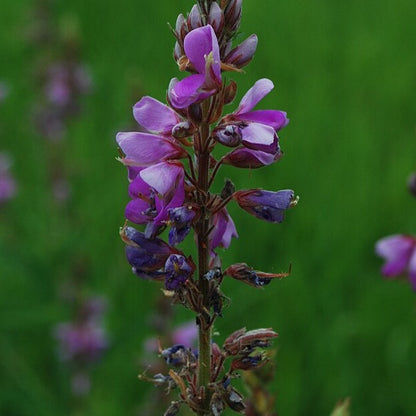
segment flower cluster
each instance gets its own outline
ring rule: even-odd
[[[199,1],[186,17],[180,13],[173,31],[176,40],[174,56],[180,70],[189,73],[181,79],[173,78],[167,86],[167,104],[148,96],[143,97],[133,106],[133,115],[139,126],[138,131],[118,133],[116,138],[120,151],[119,161],[127,167],[129,200],[125,210],[126,220],[143,227],[142,231],[126,224],[121,230],[121,238],[126,244],[126,257],[134,273],[144,279],[164,282],[166,296],[195,312],[199,329],[199,353],[195,356],[187,348],[174,346],[164,350],[162,355],[181,369],[152,382],[178,386],[181,391],[181,400],[199,414],[205,409],[219,415],[226,406],[239,411],[244,410],[244,402],[230,384],[234,371],[251,369],[265,362],[261,349],[269,346],[269,339],[275,336],[272,330],[241,331],[231,353],[226,342],[222,349],[211,342],[211,328],[217,316],[222,316],[222,309],[226,299],[220,288],[224,277],[229,276],[255,287],[263,287],[274,278],[287,277],[288,273],[272,274],[256,271],[243,263],[232,265],[223,270],[217,249],[229,247],[233,238],[238,237],[236,226],[227,209],[229,203],[234,200],[242,209],[259,219],[274,223],[282,223],[286,211],[298,203],[293,190],[270,191],[259,189],[237,190],[229,179],[219,194],[212,193],[211,187],[221,166],[226,164],[239,168],[259,168],[273,164],[282,156],[278,134],[289,122],[285,111],[254,109],[257,105],[274,87],[271,80],[261,78],[247,91],[234,111],[223,115],[224,106],[233,102],[237,89],[236,82],[226,80],[223,73],[239,71],[252,60],[257,46],[257,35],[252,35],[236,46],[233,42],[241,20],[242,0],[225,0],[219,1]],[[193,229],[197,248],[197,262],[178,247]],[[228,373],[224,367],[224,361],[232,354],[233,358]],[[166,414],[173,415],[178,407],[176,402]],[[226,149],[218,152],[224,156],[216,156],[216,148]],[[242,340],[251,340],[246,346]]]

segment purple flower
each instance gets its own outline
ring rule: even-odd
[[[175,250],[162,240],[157,238],[150,239],[146,238],[145,234],[131,227],[124,227],[120,233],[122,240],[127,244],[126,249],[126,256],[129,263],[132,267],[132,272],[144,279],[149,279],[164,280],[164,274],[162,270],[168,258]]]
[[[241,130],[241,143],[246,147],[251,149],[268,153],[275,155],[278,151],[278,137],[276,132],[288,124],[288,120],[285,112],[274,110],[260,110],[252,111],[256,104],[274,88],[272,81],[265,79],[260,79],[254,85],[245,95],[242,99],[238,108],[235,112],[223,118],[219,127],[222,127],[230,124],[238,126]]]
[[[168,93],[171,104],[176,108],[180,109],[185,108],[192,104],[203,100],[211,96],[218,90],[221,85],[221,66],[218,42],[214,31],[210,24],[193,30],[187,34],[184,40],[184,50],[190,63],[197,73],[191,75],[180,81],[174,80],[170,84]]]
[[[226,208],[224,208],[219,211],[213,215],[212,220],[213,229],[212,230],[209,237],[210,247],[211,251],[211,255],[216,254],[212,251],[217,247],[227,248],[230,246],[232,237],[238,238],[237,230],[233,221]]]
[[[17,188],[15,180],[10,172],[11,161],[8,155],[0,152],[0,205],[14,197],[17,191]]]
[[[376,252],[379,256],[383,257],[386,261],[382,269],[383,275],[389,278],[396,277],[405,273],[408,273],[411,285],[414,291],[416,291],[416,237],[408,235],[392,235],[379,240],[376,245]]]
[[[234,194],[234,198],[240,206],[243,209],[258,218],[266,221],[278,223],[282,222],[284,218],[284,211],[290,207],[296,205],[297,201],[294,197],[294,192],[291,190],[283,190],[275,192],[267,191],[260,189],[253,189],[245,191],[238,191]]]
[[[174,245],[182,242],[191,230],[191,226],[196,214],[192,207],[186,206],[174,208],[168,211],[169,219],[171,224],[171,228],[169,234],[169,244]]]
[[[168,258],[165,265],[165,275],[166,273],[165,281],[165,285],[166,289],[170,290],[174,290],[179,288],[193,273],[193,269],[184,256],[176,254],[171,254]]]
[[[188,348],[192,347],[197,339],[198,335],[198,328],[193,320],[180,326],[176,328],[172,334],[172,340],[174,344],[179,344],[183,345]]]
[[[255,150],[242,147],[243,148],[238,148],[227,154],[223,159],[223,163],[231,165],[235,167],[244,168],[249,168],[251,169],[258,168],[269,165],[275,162],[281,158],[282,154],[278,145],[275,154],[267,153],[259,150]]]
[[[185,194],[184,189],[184,174],[183,165],[178,162],[162,162],[138,171],[136,176],[129,186],[129,194],[132,200],[127,204],[125,214],[127,219],[137,224],[143,224],[152,222],[156,225],[162,225],[168,218],[168,211],[173,208],[180,207],[183,203]]]

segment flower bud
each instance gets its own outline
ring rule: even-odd
[[[177,124],[172,128],[172,136],[177,139],[186,138],[190,136],[194,133],[195,129],[195,128],[189,121],[185,121]]]
[[[259,354],[261,355],[249,356],[244,356],[239,358],[232,361],[231,365],[231,369],[234,370],[241,370],[245,371],[255,369],[253,368],[258,368],[262,365],[264,365],[267,361],[263,359],[263,355]]]
[[[215,129],[213,133],[213,138],[218,142],[226,146],[230,147],[234,147],[238,146],[241,142],[242,135],[241,134],[241,129],[236,125],[230,124],[225,126],[221,127]]]
[[[223,94],[224,105],[225,104],[230,104],[234,99],[236,95],[237,89],[237,85],[235,81],[231,80],[229,84],[225,87]]]
[[[270,328],[265,328],[253,330],[247,332],[245,328],[236,331],[229,336],[224,343],[223,348],[227,353],[229,355],[233,356],[250,352],[259,347],[264,348],[269,346],[272,339],[277,337],[279,335]]]
[[[236,32],[240,24],[242,11],[242,0],[231,0],[228,4],[225,10],[225,25],[230,32],[232,33]]]
[[[211,5],[210,11],[207,19],[207,23],[210,24],[213,28],[216,34],[219,35],[221,32],[224,25],[224,16],[223,12],[217,2],[213,2]]]
[[[182,42],[188,31],[187,23],[185,18],[182,13],[178,15],[175,26],[175,30],[178,40],[182,41]]]
[[[246,406],[244,403],[243,397],[242,396],[237,390],[230,386],[228,386],[224,394],[224,397],[225,401],[230,408],[235,411],[241,413],[245,410]]]
[[[258,40],[257,35],[253,34],[235,48],[225,57],[224,62],[231,64],[238,68],[241,68],[247,65],[252,59],[257,48]]]
[[[227,178],[225,181],[225,183],[220,195],[221,199],[225,200],[226,199],[230,197],[235,191],[235,186],[233,182]]]
[[[192,8],[188,16],[187,21],[188,26],[189,30],[192,30],[197,28],[203,26],[203,25],[200,12],[198,5],[195,4]]]

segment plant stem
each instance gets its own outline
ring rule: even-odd
[[[209,218],[209,212],[207,208],[207,202],[206,194],[209,189],[208,177],[209,173],[209,163],[210,157],[209,152],[205,149],[205,144],[209,137],[209,125],[204,117],[199,129],[200,147],[197,155],[198,159],[198,187],[205,195],[201,195],[201,216],[196,228],[197,232],[198,250],[198,285],[202,298],[202,304],[206,310],[210,310],[209,289],[209,281],[203,277],[208,271],[209,242],[208,240]],[[209,415],[210,393],[208,387],[210,381],[211,371],[211,330],[208,324],[209,318],[205,312],[201,312],[199,326],[198,386],[204,390],[204,399],[199,415],[202,416]],[[209,100],[203,107],[204,116],[207,114],[207,106],[209,109]]]

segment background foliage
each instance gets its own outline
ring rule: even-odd
[[[416,6],[414,0],[377,0],[338,2],[328,0],[285,2],[245,0],[242,33],[259,35],[259,48],[245,75],[238,75],[239,97],[261,76],[273,79],[277,87],[261,106],[287,110],[292,123],[280,134],[285,157],[274,166],[255,172],[224,168],[221,175],[231,177],[238,187],[293,188],[301,198],[298,208],[289,212],[284,224],[272,226],[261,222],[234,207],[230,208],[241,236],[224,255],[224,264],[242,260],[261,270],[279,272],[293,265],[293,275],[260,291],[228,281],[224,288],[233,301],[222,320],[217,321],[218,340],[239,327],[272,327],[279,332],[277,377],[273,389],[278,393],[277,406],[280,415],[326,415],[338,399],[351,395],[353,415],[416,415],[416,346],[415,295],[406,284],[384,281],[379,272],[381,261],[373,254],[374,241],[387,234],[415,231],[414,200],[406,193],[405,180],[415,166],[415,70]],[[0,210],[0,415],[69,415],[68,371],[58,362],[50,328],[70,316],[67,306],[57,300],[59,288],[80,261],[88,280],[86,292],[106,294],[110,307],[106,320],[112,346],[94,372],[93,389],[85,407],[87,415],[135,415],[148,386],[138,381],[143,338],[150,335],[146,320],[159,293],[159,286],[136,279],[129,271],[118,235],[127,198],[125,169],[114,160],[117,154],[114,138],[117,131],[131,128],[131,107],[142,92],[163,99],[170,78],[179,74],[171,57],[173,39],[165,22],[174,23],[178,13],[189,11],[192,1],[87,1],[56,2],[53,12],[56,22],[69,13],[79,20],[84,61],[91,67],[95,90],[84,102],[85,113],[71,125],[61,154],[71,174],[73,197],[63,211],[52,203],[47,175],[48,144],[32,130],[31,111],[38,94],[34,73],[38,51],[29,44],[26,34],[34,1],[2,0],[0,34],[0,77],[10,85],[10,95],[0,108],[0,148],[14,155],[14,171],[19,184],[19,196]],[[186,313],[179,314],[178,321],[189,318]]]

